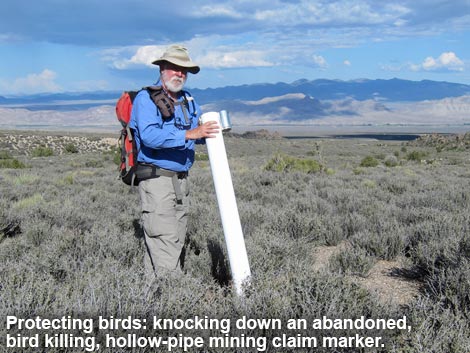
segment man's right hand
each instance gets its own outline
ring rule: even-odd
[[[186,139],[189,140],[194,140],[204,138],[212,138],[216,137],[215,134],[219,133],[220,129],[220,127],[216,121],[208,121],[200,125],[196,128],[195,129],[187,130],[186,135]]]

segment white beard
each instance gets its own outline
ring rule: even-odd
[[[174,76],[168,79],[165,74],[164,72],[162,75],[162,80],[167,90],[171,92],[176,93],[182,90],[185,84],[186,80],[186,79],[181,78]]]

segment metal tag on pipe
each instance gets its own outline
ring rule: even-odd
[[[222,131],[230,131],[232,127],[232,126],[228,112],[225,110],[221,110],[219,113],[219,118]]]

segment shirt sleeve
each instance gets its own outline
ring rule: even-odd
[[[186,131],[178,128],[172,123],[165,123],[162,118],[160,113],[146,91],[141,91],[136,97],[133,103],[132,115],[135,122],[135,126],[139,132],[141,143],[147,147],[156,149],[167,148],[184,148],[186,138]]]

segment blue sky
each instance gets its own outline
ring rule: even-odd
[[[0,3],[0,95],[8,96],[29,93],[100,90],[119,90],[137,88],[154,82],[158,75],[158,67],[148,64],[160,56],[166,46],[175,43],[182,44],[189,48],[192,59],[202,67],[200,73],[189,77],[187,86],[200,88],[271,82],[291,82],[304,78],[311,80],[321,78],[345,80],[360,79],[388,79],[394,77],[413,80],[425,79],[470,84],[470,0],[406,0],[394,1],[348,0],[319,1],[313,0],[233,0],[227,1],[205,0],[154,1],[94,0],[16,0]]]

